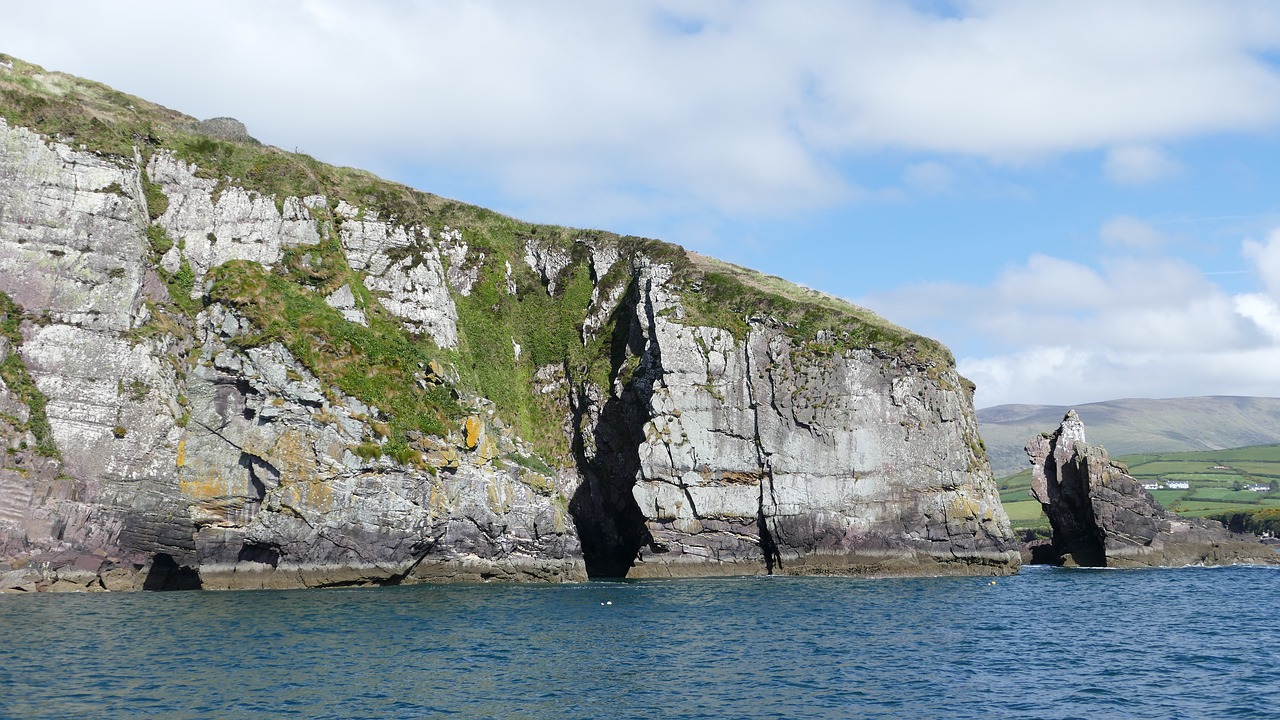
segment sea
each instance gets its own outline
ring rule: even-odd
[[[879,579],[782,577],[596,582],[555,585],[490,584],[281,591],[0,595],[0,718],[654,718],[1090,718],[1280,718],[1280,568],[1238,567],[1153,570],[1099,570],[1028,567],[1014,577]]]

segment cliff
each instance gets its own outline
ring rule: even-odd
[[[1280,554],[1257,540],[1256,536],[1230,533],[1217,521],[1195,518],[1185,518],[1166,512],[1121,465],[1110,460],[1104,448],[1086,443],[1083,423],[1073,409],[1066,414],[1058,430],[1031,439],[1025,448],[1033,465],[1032,495],[1041,503],[1052,527],[1052,545],[1036,549],[1034,559],[1045,563],[1099,567],[1181,566],[1190,564],[1219,565],[1242,563],[1280,564]]]
[[[0,65],[0,434],[0,589],[244,588],[468,580],[764,573],[997,573],[1017,570],[1018,557],[977,430],[971,391],[945,348],[836,299],[653,240],[530,224],[259,144],[229,118],[202,122],[102,86],[7,58]]]

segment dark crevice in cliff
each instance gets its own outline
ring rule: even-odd
[[[577,529],[588,576],[592,578],[624,578],[643,547],[648,544],[656,553],[664,550],[656,544],[645,523],[645,517],[635,500],[632,489],[640,469],[639,448],[645,439],[644,426],[651,416],[649,404],[655,381],[662,376],[660,349],[647,338],[641,326],[640,312],[644,312],[649,328],[653,325],[652,307],[647,304],[641,307],[642,292],[634,278],[631,287],[611,318],[611,360],[615,375],[628,356],[640,357],[639,367],[618,397],[609,393],[592,424],[594,405],[589,386],[580,384],[570,397],[574,434],[572,449],[582,481],[569,503],[569,510]],[[590,433],[595,451],[589,451],[586,433]]]
[[[768,481],[772,490],[771,470],[769,475],[760,479],[760,496],[757,517],[757,528],[760,540],[760,547],[763,555],[767,573],[773,575],[775,566],[782,569],[782,560],[777,544],[769,527],[768,519],[765,513],[765,482]]]
[[[394,573],[383,579],[373,581],[379,586],[393,586],[402,584],[424,561],[436,547],[444,532],[442,531],[429,541],[423,541],[414,545],[410,554],[414,559],[404,570]]]
[[[261,503],[265,498],[268,490],[277,486],[279,482],[280,473],[278,469],[266,460],[256,455],[246,452],[242,449],[238,464],[246,470],[251,490],[254,494],[248,501]]]
[[[280,559],[280,547],[273,544],[265,544],[249,541],[243,544],[237,555],[237,562],[253,562],[277,567]]]
[[[165,591],[198,590],[202,589],[202,585],[198,571],[194,568],[178,564],[169,553],[158,553],[154,555],[143,586],[143,590],[152,591]]]
[[[749,405],[752,411],[752,426],[759,470],[759,495],[756,521],[760,547],[764,560],[767,574],[772,575],[775,567],[782,569],[781,555],[775,538],[769,527],[769,518],[765,511],[766,504],[765,489],[766,481],[769,487],[770,506],[776,508],[776,500],[773,496],[772,470],[767,452],[764,448],[760,431],[760,400],[756,391],[754,373],[755,367],[752,361],[751,340],[749,335],[744,343],[743,354],[746,371],[746,383]],[[776,409],[773,404],[776,393],[770,389],[770,404]],[[772,374],[766,376],[772,386]]]

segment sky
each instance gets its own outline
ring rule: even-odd
[[[591,1],[223,0],[219,2],[0,0],[0,52],[101,82],[200,118],[234,116],[259,140],[528,220],[659,238],[850,300],[952,348],[961,373],[976,383],[978,407],[1010,403],[1067,405],[1129,397],[1280,394],[1280,2],[1057,2]]]

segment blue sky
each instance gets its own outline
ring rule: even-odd
[[[953,348],[961,371],[978,384],[977,403],[1079,403],[1123,397],[1171,397],[1215,394],[1280,395],[1280,4],[1256,2],[756,2],[751,0],[599,2],[126,2],[49,1],[8,6],[0,32],[0,52],[100,81],[198,117],[234,115],[260,140],[527,219],[657,237],[849,299]]]

